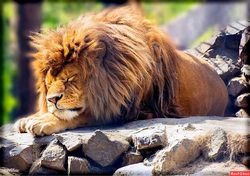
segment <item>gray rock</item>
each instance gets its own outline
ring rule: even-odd
[[[244,158],[243,156],[242,163],[243,164],[248,167],[250,167],[250,156],[245,156]]]
[[[123,161],[122,165],[124,166],[138,163],[142,161],[143,161],[143,157],[139,152],[131,151],[133,150],[126,152],[124,156],[123,157]]]
[[[242,51],[244,47],[244,45],[245,47],[247,43],[250,39],[249,30],[250,32],[249,28],[250,30],[249,26],[248,28],[246,28],[242,34],[242,36],[240,44],[241,47],[239,48],[239,52],[242,57],[242,55],[241,54],[245,55],[245,53],[247,57],[250,53],[246,53],[244,52],[242,53]]]
[[[139,131],[133,133],[132,135],[132,139],[135,146],[138,150],[143,149],[147,149],[161,146],[165,146],[167,144],[166,127],[164,126],[158,126],[154,127],[140,129]]]
[[[240,95],[236,98],[235,105],[242,108],[246,108],[250,106],[250,93],[245,93]]]
[[[183,125],[183,129],[187,131],[192,131],[196,129],[191,123],[188,123]]]
[[[38,159],[34,162],[33,163],[29,171],[29,175],[58,175],[59,173],[58,171],[48,168],[45,167],[41,165],[41,159]]]
[[[0,175],[3,176],[21,176],[21,172],[20,174],[19,170],[11,168],[1,167],[0,168]]]
[[[226,154],[227,140],[227,135],[225,131],[222,128],[218,128],[211,132],[211,135],[210,146],[209,146],[207,151],[203,151],[203,154],[207,160],[212,161],[216,161],[222,159],[224,158],[222,157]]]
[[[208,54],[208,58],[204,58],[207,62],[215,68],[216,72],[220,75],[222,79],[226,81],[233,77],[238,73],[240,73],[240,68],[236,65],[237,59],[236,61],[230,57],[229,56],[225,56],[222,54],[217,54],[214,56],[210,56],[210,54]]]
[[[57,170],[66,171],[65,166],[64,168],[66,157],[66,152],[63,147],[59,145],[54,141],[46,148],[41,157],[41,162],[42,166],[46,166],[45,167]]]
[[[128,150],[128,149],[130,145],[124,138],[120,138],[118,134],[118,136],[111,136],[113,137],[108,136],[101,131],[100,130],[96,130],[92,136],[87,142],[87,143],[83,145],[83,151],[85,154],[87,156],[103,167],[109,166],[123,153]]]
[[[114,172],[113,176],[152,176],[153,174],[152,175],[153,166],[147,166],[142,163],[136,163],[138,164],[133,164],[128,166],[122,167],[115,171],[115,174]]]
[[[228,170],[221,168],[206,168],[194,174],[190,175],[191,176],[228,176],[230,172],[230,170]]]
[[[246,118],[250,118],[250,116],[246,110],[244,109],[239,109],[241,110],[237,111],[235,115],[237,116],[235,117]]]
[[[243,140],[242,151],[244,153],[250,153],[250,138],[245,137]]]
[[[82,174],[80,175],[87,174],[91,174],[90,164],[87,159],[83,158],[73,157],[74,156],[69,156],[68,159],[68,175],[77,174]]]
[[[231,95],[235,97],[241,94],[241,93],[245,93],[247,90],[247,84],[243,78],[239,77],[236,77],[232,79],[229,82],[228,87],[228,91],[229,95]]]
[[[228,83],[229,80],[236,76],[240,74],[240,66],[238,63],[239,54],[241,53],[242,48],[246,43],[248,39],[246,39],[247,26],[250,24],[246,21],[241,21],[240,23],[238,22],[233,23],[228,26],[218,34],[215,35],[206,41],[202,43],[197,47],[186,51],[206,61],[212,65],[224,81],[224,82]]]
[[[199,156],[201,152],[201,148],[199,140],[193,140],[185,138],[181,140],[182,141],[177,140],[172,143],[168,146],[158,152],[153,160],[151,164],[154,166],[153,173],[157,175],[160,174],[169,174],[180,167],[182,167],[193,161]]]
[[[36,155],[37,149],[36,149],[32,146],[24,145],[20,145],[13,148],[7,153],[5,153],[5,155],[4,166],[10,168],[15,168],[19,170],[21,171],[19,172],[27,172],[29,169],[33,161],[35,161],[38,156]]]
[[[63,145],[65,146],[68,151],[70,151],[70,152],[75,150],[81,146],[82,144],[81,136],[76,135],[78,134],[62,133],[63,134],[58,133],[60,134],[54,134],[55,138]]]
[[[246,21],[242,20],[244,21],[237,21],[233,22],[229,25],[223,30],[226,34],[232,35],[233,34],[242,33],[246,28],[246,27],[250,25],[249,21]]]

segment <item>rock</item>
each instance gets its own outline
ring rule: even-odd
[[[245,93],[240,95],[236,98],[235,105],[242,108],[246,108],[250,106],[250,93]]]
[[[119,138],[119,136],[113,137],[115,138],[109,137],[101,131],[100,130],[96,130],[93,135],[87,142],[87,143],[83,145],[83,151],[85,154],[87,156],[103,167],[105,167],[111,165],[120,155],[126,151],[127,151],[130,146],[130,144],[125,140],[123,138]]]
[[[245,156],[244,158],[243,156],[242,163],[243,164],[248,167],[250,167],[250,156]]]
[[[161,146],[161,147],[165,146],[167,142],[166,129],[164,126],[160,126],[158,127],[144,128],[132,134],[132,139],[135,146],[138,150],[145,149],[147,149]]]
[[[221,128],[218,128],[211,132],[211,135],[210,146],[209,146],[207,151],[203,151],[203,154],[207,160],[212,161],[216,161],[222,159],[225,154],[226,154],[227,140],[227,135],[225,131]]]
[[[238,51],[241,39],[242,36],[241,36],[243,32],[241,32],[231,35],[227,35],[227,37],[225,41],[225,44],[226,48],[232,49],[236,51]]]
[[[250,118],[250,116],[246,110],[244,109],[239,109],[241,110],[237,111],[235,115],[236,115],[236,117],[246,118]]]
[[[58,134],[54,134],[55,138],[63,145],[65,146],[67,150],[71,152],[72,151],[76,150],[78,148],[82,145],[82,142],[81,137],[80,137],[76,134],[64,133],[60,134],[60,133]]]
[[[4,147],[16,145],[14,146],[23,145],[33,146],[38,148],[42,145],[46,145],[50,143],[55,138],[52,136],[45,136],[40,138],[36,138],[30,134],[28,133],[18,133],[14,127],[14,125],[12,124],[6,124],[1,127],[0,128],[0,133],[2,138],[7,140],[0,141],[0,147],[4,146]]]
[[[191,131],[197,129],[190,123],[185,124],[183,126],[183,130]]]
[[[124,156],[123,157],[123,161],[122,166],[124,166],[138,163],[142,161],[143,161],[143,157],[139,152],[131,151],[133,150],[126,152]]]
[[[39,159],[34,162],[33,163],[29,171],[29,175],[58,175],[59,173],[58,171],[48,168],[42,166],[41,163],[41,159]]]
[[[230,170],[223,168],[208,168],[210,167],[206,168],[199,172],[193,175],[197,176],[228,176],[230,171]]]
[[[218,54],[214,56],[210,56],[210,53],[205,60],[215,68],[216,72],[220,75],[222,79],[226,82],[235,75],[238,75],[236,74],[240,73],[240,68],[236,65],[236,61],[233,59],[227,56],[221,55]]]
[[[193,140],[185,138],[186,139],[184,139],[180,141],[179,140],[175,141],[168,146],[158,152],[152,162],[153,167],[154,165],[153,173],[157,175],[162,174],[169,174],[173,171],[179,168],[184,166],[193,161],[200,155],[201,151],[200,143],[199,140]]]
[[[20,170],[20,172],[28,172],[29,169],[33,161],[35,161],[37,157],[33,151],[38,152],[40,151],[36,149],[32,147],[34,146],[22,145],[20,145],[13,148],[7,153],[5,153],[5,156],[6,160],[4,160],[4,166],[10,168],[14,168]]]
[[[245,93],[247,90],[247,84],[243,78],[239,77],[236,77],[232,79],[229,82],[228,87],[228,91],[229,95],[231,95],[235,97],[242,93]]]
[[[243,138],[243,139],[242,142],[243,140],[242,151],[244,153],[250,153],[250,137],[248,138]]]
[[[240,66],[238,60],[240,54],[243,46],[245,46],[249,38],[247,37],[249,22],[245,21],[235,22],[229,25],[224,29],[220,31],[220,33],[214,35],[209,39],[202,43],[198,47],[185,51],[196,56],[206,61],[212,65],[224,81],[227,84],[230,79],[241,74],[240,70]]]
[[[69,156],[68,159],[68,175],[77,174],[83,175],[84,174],[91,174],[90,164],[87,159],[83,158],[73,157],[74,156]]]
[[[153,166],[146,166],[142,163],[136,163],[138,164],[133,164],[128,166],[122,167],[115,171],[116,172],[112,175],[115,176],[132,176],[130,175],[137,176],[152,176],[153,174],[152,175]]]
[[[225,33],[230,35],[234,34],[243,33],[243,31],[247,29],[247,26],[249,26],[249,21],[241,20],[243,21],[237,21],[233,22],[229,25],[223,30]]]
[[[241,41],[240,44],[241,47],[239,49],[240,56],[243,61],[244,62],[242,63],[247,63],[245,62],[244,61],[246,61],[247,58],[250,58],[249,56],[250,56],[249,48],[250,44],[249,46],[250,42],[248,41],[250,41],[250,37],[249,33],[250,31],[250,27],[248,26],[244,31],[242,35]]]
[[[65,166],[64,168],[66,157],[66,152],[63,147],[57,144],[56,141],[54,141],[46,148],[41,157],[41,162],[42,166],[46,166],[45,167],[57,170],[66,171]]]
[[[0,175],[3,176],[21,176],[21,172],[20,174],[19,170],[11,168],[12,169],[4,167],[0,167]]]
[[[250,86],[250,57],[249,57],[248,61],[249,59],[248,63],[249,62],[248,66],[247,64],[243,64],[242,69],[241,67],[242,76],[245,80],[249,87],[250,87],[249,84]],[[250,42],[249,40],[249,44],[250,46]],[[248,54],[250,55],[250,53]]]

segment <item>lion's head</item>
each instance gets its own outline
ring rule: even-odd
[[[39,108],[42,113],[49,112],[62,119],[71,119],[79,115],[85,111],[89,113],[97,119],[102,119],[105,121],[110,121],[119,117],[132,118],[136,117],[141,113],[151,111],[161,116],[165,112],[173,110],[174,104],[174,85],[177,79],[175,70],[176,66],[175,59],[176,56],[175,49],[165,34],[145,20],[140,13],[127,7],[116,9],[109,9],[97,14],[89,14],[69,23],[66,27],[60,27],[56,30],[50,30],[32,35],[32,44],[37,51],[33,54],[34,59],[33,66],[38,80],[37,85],[40,93]],[[168,48],[166,51],[161,48]]]
[[[85,110],[86,104],[85,86],[82,83],[83,78],[82,69],[77,63],[69,63],[63,67],[61,71],[57,75],[53,74],[53,69],[50,69],[47,73],[45,79],[45,83],[47,92],[46,96],[47,102],[47,107],[48,111],[54,114],[54,115],[63,119],[68,119],[73,118],[77,116]]]

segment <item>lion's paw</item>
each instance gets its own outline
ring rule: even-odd
[[[48,119],[42,118],[35,118],[33,119],[28,121],[26,125],[26,131],[30,133],[35,136],[40,136],[49,135],[54,133],[57,132],[56,122],[47,120]]]
[[[20,132],[28,132],[35,136],[39,136],[50,135],[57,132],[64,130],[65,130],[64,124],[59,122],[60,120],[52,115],[45,114],[45,115],[33,117],[31,118],[23,118],[17,121],[15,124],[16,129]]]

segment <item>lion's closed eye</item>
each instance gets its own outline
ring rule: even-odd
[[[72,76],[66,79],[68,80],[65,82],[69,82],[73,81],[76,76],[77,75],[74,75]]]

